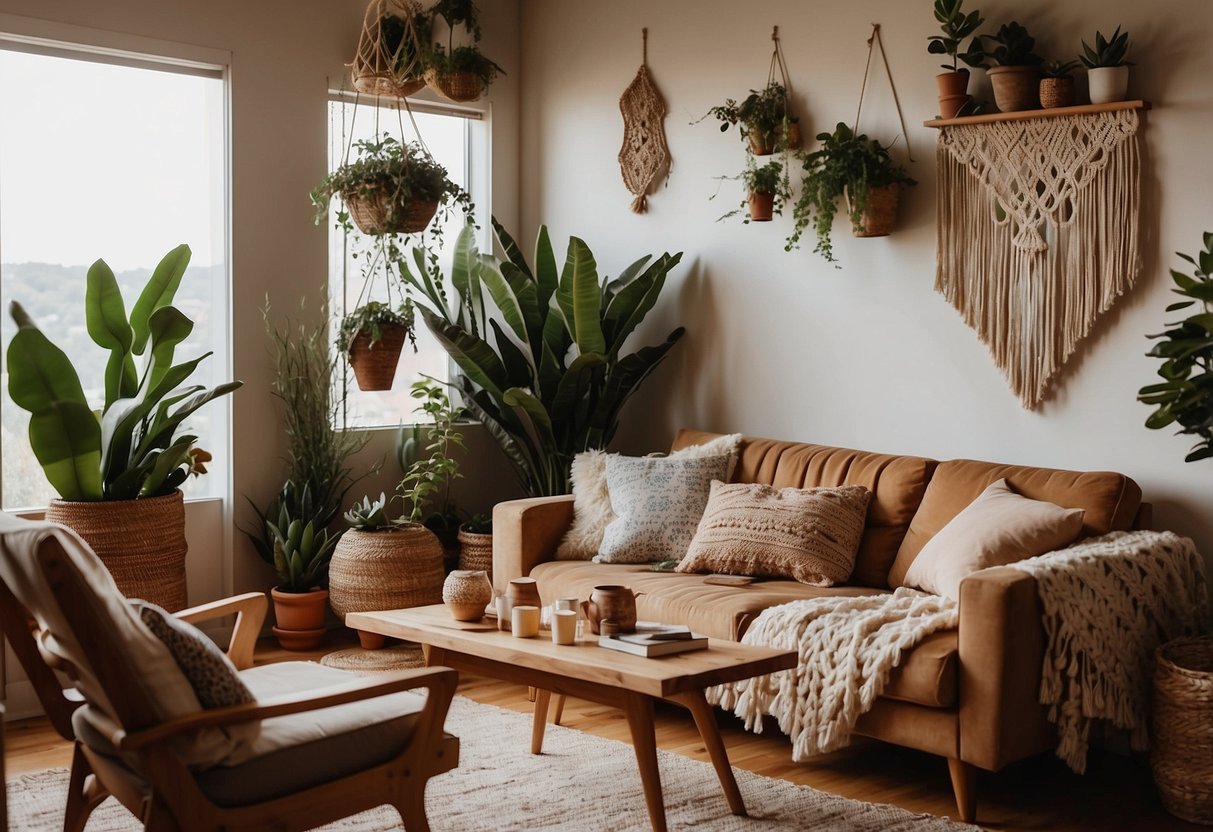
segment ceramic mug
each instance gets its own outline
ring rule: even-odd
[[[540,607],[529,605],[518,605],[511,608],[511,632],[514,637],[523,638],[532,638],[537,636],[539,631],[540,615]]]
[[[552,612],[551,629],[553,643],[560,645],[570,645],[575,644],[578,615],[574,610],[566,609],[557,609]]]

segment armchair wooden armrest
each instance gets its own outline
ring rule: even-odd
[[[290,695],[242,705],[204,710],[172,719],[136,732],[127,732],[119,728],[112,731],[111,742],[120,750],[137,751],[193,730],[231,725],[327,708],[423,687],[429,691],[419,721],[420,731],[428,742],[436,742],[441,736],[447,712],[458,682],[457,670],[441,667],[405,671],[390,680],[367,680],[356,687],[320,695]]]
[[[176,613],[176,617],[192,624],[224,617],[233,614],[237,615],[227,654],[237,669],[244,669],[252,666],[254,649],[268,610],[268,602],[264,593],[250,592],[193,607]]]

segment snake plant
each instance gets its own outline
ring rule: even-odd
[[[656,303],[670,270],[680,262],[682,253],[641,257],[613,280],[600,279],[595,258],[584,240],[570,237],[563,269],[559,269],[546,227],[540,228],[531,267],[510,235],[495,220],[493,226],[505,260],[481,254],[475,246],[473,227],[465,227],[458,238],[448,277],[430,265],[422,249],[414,248],[415,271],[402,259],[397,263],[402,279],[419,294],[418,310],[426,324],[457,365],[465,406],[487,429],[508,456],[527,492],[535,497],[569,492],[569,465],[576,452],[606,447],[615,434],[623,405],[684,334],[682,326],[672,331],[662,343],[623,354],[624,343]],[[500,319],[485,315],[486,297],[500,310]]]

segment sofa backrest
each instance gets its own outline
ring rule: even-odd
[[[1085,512],[1081,537],[1097,536],[1111,531],[1133,529],[1141,504],[1142,492],[1137,483],[1125,475],[1111,472],[1079,472],[967,460],[949,460],[938,465],[888,575],[888,586],[900,587],[910,565],[926,543],[993,482],[1005,478],[1014,491],[1030,499],[1047,501],[1066,508],[1082,508]]]
[[[886,587],[888,574],[926,491],[937,462],[926,458],[883,454],[804,443],[745,437],[741,444],[738,463],[732,477],[733,482],[763,483],[776,487],[834,487],[846,485],[865,486],[872,494],[865,531],[860,544],[855,567],[848,583],[861,586]],[[682,429],[675,439],[672,450],[703,443],[720,435],[702,431]]]

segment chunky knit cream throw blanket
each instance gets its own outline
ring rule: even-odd
[[[1156,646],[1172,638],[1203,630],[1209,622],[1208,592],[1201,559],[1191,541],[1168,532],[1117,532],[1013,565],[1037,578],[1047,639],[1040,696],[1059,732],[1058,754],[1077,772],[1084,771],[1091,721],[1101,718],[1131,733],[1134,748],[1145,748],[1152,655]],[[797,761],[847,745],[858,718],[872,706],[904,652],[936,630],[957,626],[957,605],[948,599],[901,587],[892,594],[798,601],[764,610],[747,631],[742,642],[799,650],[800,661],[794,669],[712,688],[707,693],[709,700],[735,712],[751,731],[761,732],[763,715],[772,715],[792,741],[792,758]]]

